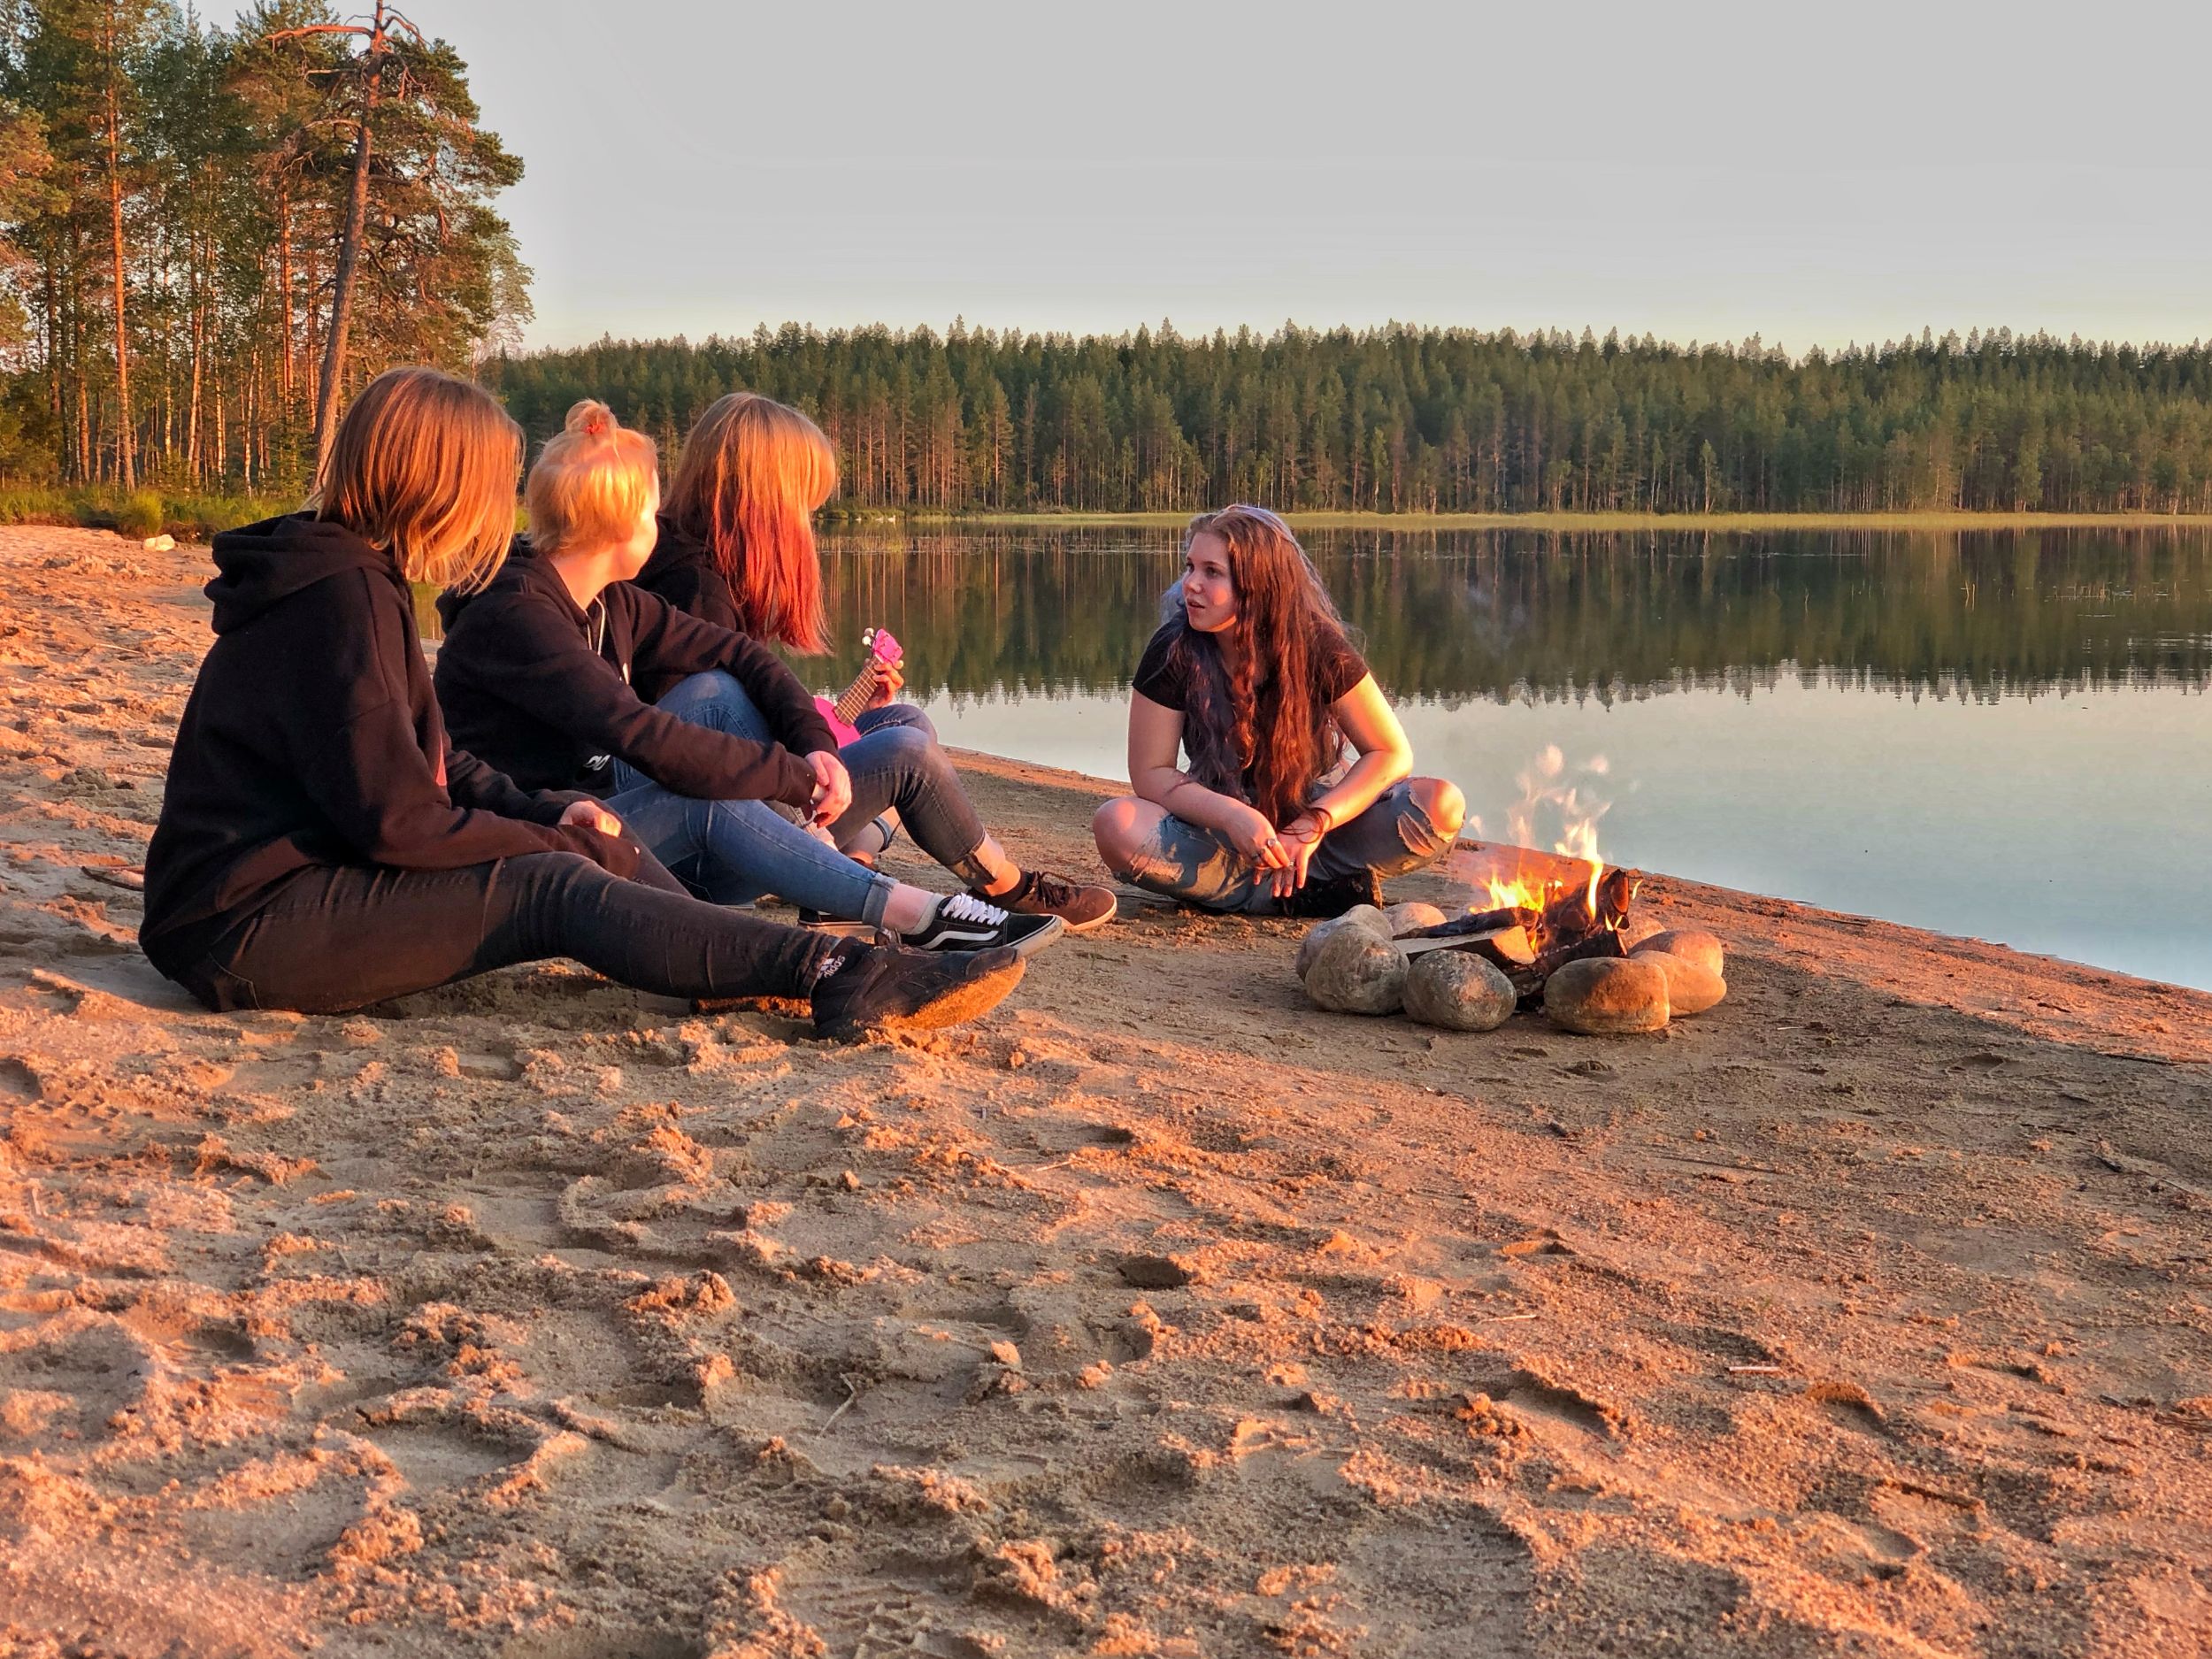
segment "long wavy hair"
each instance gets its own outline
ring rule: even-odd
[[[1341,618],[1303,549],[1283,520],[1263,508],[1238,504],[1193,518],[1183,538],[1186,551],[1200,534],[1216,535],[1225,543],[1237,614],[1230,627],[1217,634],[1193,630],[1185,617],[1175,619],[1169,659],[1181,667],[1190,690],[1184,739],[1196,781],[1218,792],[1248,801],[1276,825],[1286,824],[1302,811],[1315,785],[1341,756],[1343,739],[1312,674],[1317,642],[1346,634]]]
[[[690,430],[668,490],[666,506],[680,534],[703,544],[731,591],[743,631],[811,656],[830,649],[820,572],[810,517],[834,491],[839,471],[834,449],[818,426],[803,413],[757,393],[729,393],[710,405]]]

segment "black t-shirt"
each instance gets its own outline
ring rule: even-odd
[[[1321,704],[1330,707],[1355,688],[1370,671],[1360,653],[1333,627],[1316,626],[1309,648],[1310,671]],[[1187,675],[1170,654],[1174,638],[1186,626],[1179,620],[1164,625],[1149,641],[1133,677],[1133,688],[1157,704],[1187,712],[1189,697]]]

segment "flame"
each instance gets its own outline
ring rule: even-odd
[[[1523,847],[1537,845],[1535,824],[1539,812],[1557,810],[1561,826],[1551,850],[1588,865],[1587,880],[1582,883],[1584,905],[1593,921],[1600,919],[1600,887],[1607,866],[1598,849],[1598,825],[1611,804],[1586,792],[1586,787],[1564,780],[1568,768],[1561,748],[1548,744],[1517,778],[1523,795],[1507,812],[1510,841]],[[1493,876],[1486,881],[1486,904],[1476,908],[1514,907],[1539,911],[1571,892],[1576,883],[1563,879],[1537,879],[1517,872],[1509,880]],[[1598,755],[1578,769],[1593,777],[1606,777],[1610,768],[1605,757]]]
[[[1555,843],[1554,850],[1589,864],[1589,872],[1585,897],[1586,909],[1594,919],[1599,915],[1599,888],[1605,865],[1597,850],[1596,813],[1567,824],[1563,838]],[[1568,798],[1571,803],[1574,797],[1570,790]]]
[[[1471,908],[1488,909],[1513,908],[1540,910],[1547,901],[1545,892],[1540,885],[1518,877],[1508,883],[1492,876],[1486,881],[1486,903]]]

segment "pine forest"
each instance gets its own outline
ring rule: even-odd
[[[345,19],[317,0],[264,0],[224,31],[163,0],[18,0],[0,12],[0,361],[7,371],[0,409],[0,482],[296,492],[313,472],[319,419],[326,431],[346,391],[392,363],[420,360],[465,371],[528,319],[527,273],[492,198],[521,176],[521,163],[480,126],[463,65],[447,44],[422,37],[380,1],[367,19]]]
[[[1115,338],[991,333],[955,324],[949,332],[761,330],[748,339],[622,343],[495,357],[485,369],[534,437],[556,430],[570,401],[595,395],[672,447],[695,413],[724,391],[751,388],[808,410],[837,443],[849,504],[973,511],[1179,511],[1242,498],[1286,510],[1403,512],[2202,511],[2212,506],[2212,345],[2148,349],[1983,331],[1793,357],[1759,342],[1682,347],[1646,339],[1403,326],[1181,336],[1169,324]]]

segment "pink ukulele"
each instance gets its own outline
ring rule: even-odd
[[[846,690],[834,699],[818,696],[814,703],[830,726],[841,748],[854,741],[860,734],[853,722],[871,706],[887,670],[895,670],[902,662],[902,648],[887,629],[875,628],[864,631],[863,642],[867,651],[858,672]]]

